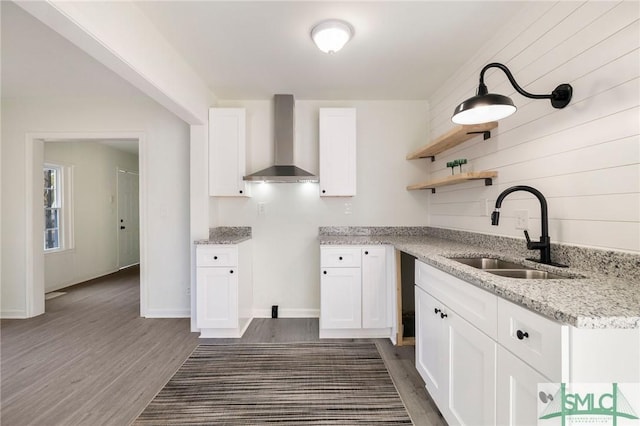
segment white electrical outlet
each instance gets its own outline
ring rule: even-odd
[[[351,215],[352,213],[352,207],[351,203],[345,203],[344,206],[344,214],[347,215]]]
[[[487,217],[490,215],[491,209],[490,203],[488,199],[487,200],[486,198],[481,200],[481,207],[483,212],[483,216]]]
[[[259,202],[257,205],[258,211],[258,215],[262,215],[261,216],[266,214],[266,203],[264,202]]]
[[[528,229],[529,223],[529,215],[528,210],[517,210],[515,211],[516,223],[515,228],[519,230],[524,230]]]
[[[186,295],[189,296],[191,295],[191,289],[190,285],[186,287]]]

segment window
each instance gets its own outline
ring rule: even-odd
[[[62,228],[62,169],[60,166],[44,165],[44,251],[58,250],[63,248]]]

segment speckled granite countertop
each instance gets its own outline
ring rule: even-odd
[[[250,239],[252,235],[251,227],[217,227],[215,228],[211,228],[209,232],[209,239],[205,240],[196,240],[193,244],[200,245],[216,245],[237,244]]]
[[[320,245],[351,245],[388,244],[450,274],[550,318],[580,328],[617,328],[640,329],[640,283],[636,280],[609,276],[572,268],[559,268],[528,261],[523,261],[523,257],[504,254],[513,252],[492,250],[464,242],[460,242],[424,235],[319,235]],[[528,265],[535,269],[539,269],[566,274],[577,278],[570,279],[526,280],[502,277],[448,259],[452,257],[482,257],[498,258]]]

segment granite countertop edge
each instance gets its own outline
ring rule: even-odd
[[[210,228],[209,233],[209,238],[194,241],[194,245],[229,245],[238,244],[251,239],[252,235],[252,231],[251,227],[245,226],[217,226],[219,227]]]
[[[199,245],[231,245],[240,243],[251,239],[251,236],[235,236],[231,235],[229,236],[221,236],[213,237],[209,239],[198,240],[194,241],[194,244]]]
[[[503,253],[453,241],[425,236],[374,235],[368,236],[330,236],[322,235],[318,237],[320,245],[390,245],[458,278],[491,292],[502,298],[527,308],[546,317],[577,328],[600,329],[640,329],[640,305],[634,305],[640,284],[602,275],[598,275],[571,268],[560,268],[536,263],[507,255]],[[453,261],[450,257],[493,257],[525,264],[537,269],[563,273],[575,277],[571,279],[525,280],[502,277]]]

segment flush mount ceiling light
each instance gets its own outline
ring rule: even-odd
[[[311,37],[318,48],[323,52],[332,54],[338,51],[350,40],[353,35],[353,29],[347,22],[335,19],[322,21],[311,29]]]
[[[454,123],[466,125],[484,123],[498,120],[507,117],[515,112],[516,108],[513,102],[509,97],[498,94],[488,93],[487,87],[484,83],[484,74],[487,69],[495,67],[501,69],[507,76],[510,82],[517,92],[526,97],[534,99],[550,99],[552,106],[559,109],[568,105],[572,97],[572,86],[568,84],[560,84],[551,94],[545,95],[539,95],[528,93],[517,84],[513,76],[509,70],[505,65],[498,63],[490,63],[481,70],[477,95],[466,100],[457,106],[452,117]]]

